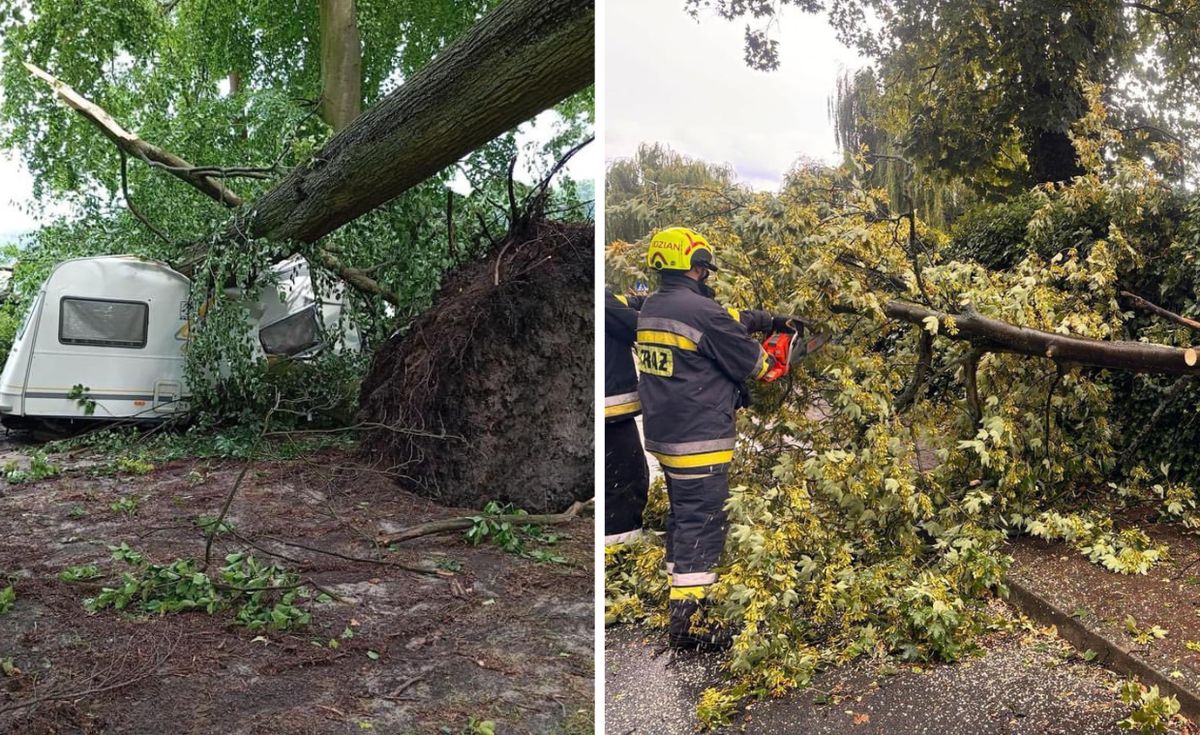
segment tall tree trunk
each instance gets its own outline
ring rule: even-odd
[[[361,71],[361,44],[356,15],[355,0],[319,0],[320,38],[321,63],[320,68],[321,97],[320,108],[321,118],[337,132],[342,132],[361,112],[362,88]]]

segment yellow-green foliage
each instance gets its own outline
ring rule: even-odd
[[[788,380],[754,388],[755,406],[739,413],[739,448],[731,473],[730,532],[719,580],[712,593],[718,615],[740,630],[727,660],[728,689],[706,691],[699,708],[702,721],[712,726],[727,720],[731,701],[782,692],[807,683],[818,665],[863,656],[896,655],[915,660],[955,660],[967,652],[987,619],[983,604],[990,594],[1005,594],[1002,577],[1010,561],[1000,546],[1006,534],[1030,532],[1069,543],[1113,571],[1142,574],[1164,554],[1139,531],[1116,531],[1104,515],[1068,515],[1083,491],[1120,501],[1123,496],[1107,484],[1118,464],[1117,433],[1108,418],[1112,390],[1092,372],[1034,357],[985,352],[977,363],[980,421],[972,418],[965,385],[972,345],[958,339],[953,317],[918,325],[886,318],[882,306],[893,297],[926,304],[945,314],[979,313],[1031,328],[1102,339],[1128,338],[1126,321],[1117,300],[1118,274],[1138,264],[1141,243],[1125,234],[1156,212],[1166,186],[1140,161],[1105,163],[1093,152],[1108,135],[1101,110],[1095,108],[1074,133],[1090,171],[1069,184],[1038,188],[1041,206],[1028,227],[1031,240],[1055,231],[1055,220],[1085,207],[1103,206],[1112,220],[1107,236],[1082,249],[1068,242],[1047,259],[1032,253],[1004,272],[940,256],[947,236],[916,221],[915,248],[910,244],[909,221],[891,210],[883,192],[861,188],[869,164],[862,158],[839,170],[810,166],[795,167],[778,193],[731,185],[657,187],[619,202],[656,228],[686,224],[709,237],[722,270],[713,278],[719,302],[807,316],[826,324],[838,337]],[[607,616],[611,622],[643,619],[661,625],[667,597],[661,545],[654,539],[606,556]],[[612,241],[606,251],[607,283],[618,290],[654,283],[644,268],[644,239],[638,243]],[[1196,501],[1189,487],[1164,484],[1150,490],[1145,473],[1124,496],[1152,494],[1172,518],[1190,514]],[[894,401],[912,379],[921,329],[934,334],[929,377],[913,404],[900,411]],[[1158,343],[1186,345],[1191,336],[1155,322],[1144,335]],[[656,485],[646,523],[661,530],[662,492]]]

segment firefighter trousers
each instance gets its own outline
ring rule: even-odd
[[[647,463],[637,423],[633,418],[605,424],[605,523],[604,530],[606,546],[627,542],[641,535],[643,523],[643,514],[647,501],[649,475]]]
[[[667,470],[666,481],[670,507],[667,522],[666,547],[666,560],[672,588],[689,588],[704,587],[716,581],[717,576],[715,572],[727,536],[727,518],[724,506],[729,494],[728,477],[725,466],[718,466],[703,474],[684,474]],[[691,596],[703,597],[703,590],[694,590]]]

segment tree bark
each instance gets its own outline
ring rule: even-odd
[[[229,234],[236,238],[242,233],[280,243],[279,258],[293,254],[295,242],[310,243],[415,186],[478,147],[592,83],[594,76],[594,4],[588,0],[508,0],[447,47],[425,68],[353,122],[304,165],[296,169],[239,216]],[[40,68],[26,62],[29,71],[52,86],[61,99],[89,119],[123,151],[160,167],[226,206],[241,207],[244,201],[216,178],[192,173],[192,164],[127,132],[107,113]],[[381,295],[395,304],[395,296],[379,288],[363,271],[339,265],[331,254],[321,257],[353,286]],[[191,276],[206,255],[200,244],[172,265]]]
[[[1200,373],[1200,366],[1196,365],[1194,350],[1134,341],[1107,341],[1059,334],[1015,325],[981,315],[972,310],[952,315],[907,301],[893,300],[885,303],[883,309],[888,317],[922,325],[930,315],[938,319],[940,326],[938,334],[953,339],[976,341],[986,351],[1007,352],[1050,359],[1057,362],[1143,373],[1184,375]],[[958,332],[952,336],[947,329],[947,317],[952,317]]]
[[[362,87],[361,56],[361,43],[357,22],[355,0],[319,0],[320,43],[321,61],[320,71],[321,81],[320,113],[323,120],[336,132],[340,132],[361,114]]]

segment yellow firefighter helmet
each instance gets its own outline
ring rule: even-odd
[[[672,227],[660,231],[652,237],[647,254],[647,263],[652,270],[690,271],[695,265],[703,265],[710,270],[717,271],[714,250],[708,241],[700,234],[690,229],[682,227]]]

